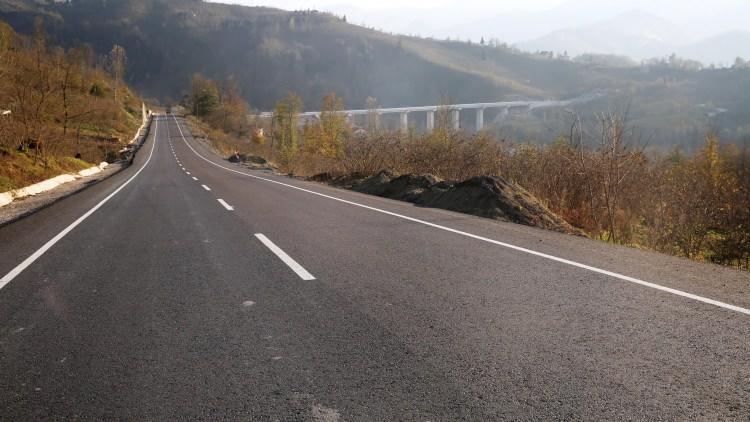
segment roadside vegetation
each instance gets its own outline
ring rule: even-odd
[[[36,22],[36,31],[33,37],[21,37],[9,26],[0,20],[0,192],[22,187],[66,172],[77,171],[103,161],[117,159],[117,153],[130,138],[141,121],[141,103],[122,81],[126,60],[126,53],[122,47],[114,46],[108,55],[99,58],[86,44],[66,49],[49,45],[41,19]]]
[[[196,128],[204,132],[223,155],[259,155],[276,164],[281,171],[300,176],[369,176],[386,169],[398,174],[428,174],[444,180],[462,181],[475,176],[497,175],[517,183],[541,200],[546,207],[592,238],[750,270],[750,145],[722,144],[715,133],[708,129],[703,147],[689,156],[677,147],[667,153],[647,152],[635,128],[628,122],[627,109],[596,114],[596,126],[584,127],[576,117],[569,132],[550,145],[522,144],[499,141],[484,133],[472,135],[450,130],[448,108],[436,112],[436,129],[428,134],[378,131],[377,116],[374,112],[354,128],[339,111],[343,109],[343,101],[333,93],[326,95],[319,107],[321,114],[317,120],[300,123],[298,114],[302,109],[302,100],[291,92],[277,103],[272,122],[250,121],[230,127],[222,127],[221,112],[203,117]],[[376,109],[375,100],[367,102],[370,109]],[[221,104],[217,90],[215,104]]]

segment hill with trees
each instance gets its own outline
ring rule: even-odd
[[[131,137],[141,121],[141,102],[122,81],[126,60],[125,50],[120,46],[111,46],[107,54],[98,57],[89,46],[80,45],[66,49],[56,46],[49,41],[39,21],[31,37],[18,36],[8,24],[0,22],[0,192],[22,187],[67,172],[80,170],[106,160],[115,160],[118,152]]]

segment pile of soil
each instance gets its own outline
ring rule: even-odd
[[[330,174],[315,175],[309,179],[360,192],[413,203],[421,206],[439,208],[503,221],[507,221],[575,235],[584,235],[581,231],[573,227],[562,218],[549,210],[536,198],[517,184],[498,176],[487,176],[475,177],[461,182],[445,181],[428,174],[419,175],[415,174],[398,175],[386,170],[368,177],[356,174],[333,178]]]
[[[227,160],[232,163],[240,164],[251,169],[256,170],[277,170],[264,158],[259,156],[242,154],[237,153],[228,157]]]

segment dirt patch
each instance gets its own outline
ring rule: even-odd
[[[583,235],[581,231],[573,227],[563,219],[549,210],[536,198],[520,186],[499,176],[489,176],[475,177],[461,182],[443,181],[429,174],[421,175],[409,174],[400,176],[386,170],[367,177],[358,174],[336,177],[326,173],[314,176],[308,179],[360,192],[413,203],[422,206],[445,209],[477,216],[527,225],[570,234]]]

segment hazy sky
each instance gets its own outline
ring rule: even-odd
[[[414,0],[407,2],[396,0],[383,0],[366,2],[351,0],[322,0],[310,1],[288,0],[269,0],[265,1],[249,0],[237,0],[233,2],[251,5],[260,5],[277,7],[287,9],[324,9],[328,8],[335,9],[344,6],[353,7],[366,10],[396,10],[404,8],[411,9],[427,9],[442,8],[457,4],[455,0]],[[565,2],[567,0],[527,0],[520,2],[516,0],[475,0],[471,2],[472,7],[482,8],[495,13],[516,10],[532,10],[551,7]]]
[[[514,43],[537,38],[555,30],[595,23],[635,9],[666,19],[700,37],[709,36],[733,29],[750,30],[750,0],[648,0],[472,0],[468,1],[450,0],[384,0],[372,1],[350,0],[219,0],[226,3],[237,3],[254,6],[269,6],[292,10],[316,9],[346,16],[350,22],[392,32],[441,38],[446,37],[477,40],[481,37],[498,38],[503,41]]]

